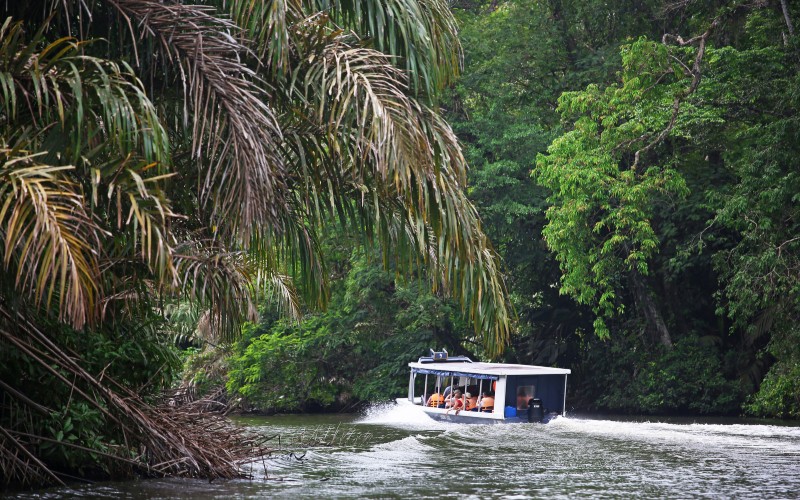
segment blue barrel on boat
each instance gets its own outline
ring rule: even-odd
[[[541,399],[534,398],[529,401],[527,412],[527,416],[528,422],[532,422],[542,423],[544,416],[544,410],[543,405]]]
[[[517,410],[515,407],[511,406],[506,406],[504,410],[504,417],[507,418],[512,418],[517,417]]]

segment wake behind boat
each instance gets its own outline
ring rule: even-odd
[[[435,352],[431,349],[431,355],[408,364],[411,370],[407,400],[436,420],[470,423],[546,422],[558,415],[564,415],[567,377],[572,371],[565,369],[528,365],[476,362],[465,356],[450,357],[446,350]]]

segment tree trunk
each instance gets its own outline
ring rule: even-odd
[[[788,30],[790,36],[794,36],[794,29],[792,21],[790,15],[787,2],[786,0],[781,0],[780,2],[783,14]]]
[[[672,348],[671,336],[661,314],[652,297],[649,287],[640,273],[634,270],[630,274],[630,281],[633,286],[634,296],[637,307],[645,318],[647,332],[654,341],[658,342],[667,348]]]

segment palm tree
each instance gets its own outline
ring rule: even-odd
[[[0,37],[0,151],[2,162],[0,193],[0,256],[0,339],[47,364],[53,362],[93,388],[103,403],[132,418],[138,412],[115,399],[98,378],[87,372],[39,326],[44,323],[110,331],[140,325],[167,301],[183,298],[208,311],[212,326],[230,339],[253,313],[255,300],[264,292],[297,315],[301,298],[310,304],[325,305],[327,278],[317,239],[324,225],[339,224],[380,243],[387,256],[426,270],[433,285],[458,297],[490,354],[500,353],[509,336],[510,316],[497,256],[482,231],[477,213],[464,194],[466,164],[452,130],[437,112],[436,97],[458,75],[460,52],[454,22],[444,0],[217,0],[193,5],[171,0],[35,0],[8,6]],[[18,435],[7,434],[0,457],[30,452]],[[168,448],[165,441],[141,432],[136,436],[152,448]],[[14,384],[0,380],[9,395]]]

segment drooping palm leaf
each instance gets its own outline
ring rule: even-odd
[[[291,56],[291,47],[290,42],[292,25],[305,18],[309,14],[303,10],[303,0],[225,0],[216,2],[217,5],[227,10],[237,25],[244,29],[248,39],[252,41],[259,59],[269,66],[273,72],[281,71],[288,63]]]
[[[307,112],[298,118],[314,124],[306,129],[321,138],[325,145],[317,148],[300,147],[294,150],[296,180],[291,184],[312,192],[303,197],[330,203],[329,211],[340,213],[354,206],[376,218],[374,223],[362,217],[363,228],[374,232],[387,245],[396,245],[404,240],[411,243],[418,253],[444,286],[458,297],[482,334],[489,352],[497,353],[508,338],[510,319],[505,286],[500,273],[498,258],[481,229],[478,214],[463,193],[466,165],[453,131],[437,114],[406,95],[407,83],[402,72],[394,67],[383,53],[361,47],[354,36],[328,30],[322,19],[304,23],[305,37],[297,37],[299,53],[313,53],[316,57],[299,59],[291,74],[291,81],[296,82],[296,99]],[[408,226],[406,231],[390,230],[390,220],[401,220]],[[323,212],[314,208],[316,201],[308,211],[311,218]],[[302,125],[287,135],[301,137]],[[299,143],[313,144],[315,140],[309,138]],[[300,153],[310,150],[317,153],[310,156]]]
[[[210,241],[189,241],[177,248],[175,258],[180,282],[179,286],[189,299],[209,309],[212,330],[220,336],[228,340],[235,338],[243,321],[257,319],[257,311],[252,299],[251,284],[254,272],[243,252],[229,252]]]
[[[375,49],[391,56],[400,57],[399,65],[408,76],[413,90],[430,98],[434,97],[458,76],[460,71],[461,47],[457,34],[456,22],[445,0],[309,0],[316,9],[330,11],[334,20],[355,31],[360,37],[371,41]]]
[[[50,153],[45,159],[52,162],[70,162],[77,165],[88,143],[97,144],[102,141],[116,149],[116,154],[125,157],[133,150],[140,151],[150,161],[169,162],[169,148],[165,132],[153,105],[130,67],[80,53],[85,44],[66,36],[48,44],[38,33],[30,42],[25,40],[21,22],[13,22],[9,17],[0,28],[0,108],[5,110],[5,119],[0,124],[3,136],[20,135],[27,129],[33,130],[31,140],[40,141]],[[55,152],[70,153],[67,158]]]
[[[99,229],[84,210],[85,201],[77,186],[64,176],[70,166],[52,166],[39,163],[36,155],[0,148],[0,234],[3,240],[2,254],[5,267],[16,267],[16,289],[33,298],[35,303],[50,307],[56,300],[60,318],[80,329],[93,315],[98,292],[97,283],[99,273],[96,250],[99,245]]]
[[[213,7],[147,0],[109,0],[145,34],[158,41],[157,47],[179,68],[184,92],[184,125],[192,130],[191,156],[203,167],[199,188],[201,199],[211,214],[215,225],[247,241],[254,228],[263,225],[276,225],[278,211],[284,209],[283,198],[284,185],[283,162],[277,145],[281,139],[281,128],[268,104],[269,96],[264,89],[256,84],[257,76],[243,61],[251,52],[234,37],[240,32],[235,24],[215,15]]]
[[[461,48],[455,20],[445,0],[230,0],[225,2],[216,2],[227,8],[236,22],[245,29],[258,48],[258,53],[274,72],[285,69],[293,48],[291,43],[294,27],[309,20],[332,19],[336,25],[331,27],[356,32],[365,44],[393,57],[393,64],[405,70],[410,79],[412,90],[432,99],[460,73]]]
[[[148,163],[132,158],[121,160],[113,158],[110,162],[91,168],[92,201],[94,206],[101,209],[107,218],[106,223],[115,231],[127,231],[131,238],[118,239],[113,247],[106,250],[110,258],[126,256],[137,256],[142,262],[146,263],[158,282],[164,286],[173,287],[177,286],[178,280],[173,259],[174,248],[176,241],[170,227],[171,221],[179,217],[174,212],[161,184],[170,178],[173,174],[150,175],[151,171],[157,168],[157,163]]]

